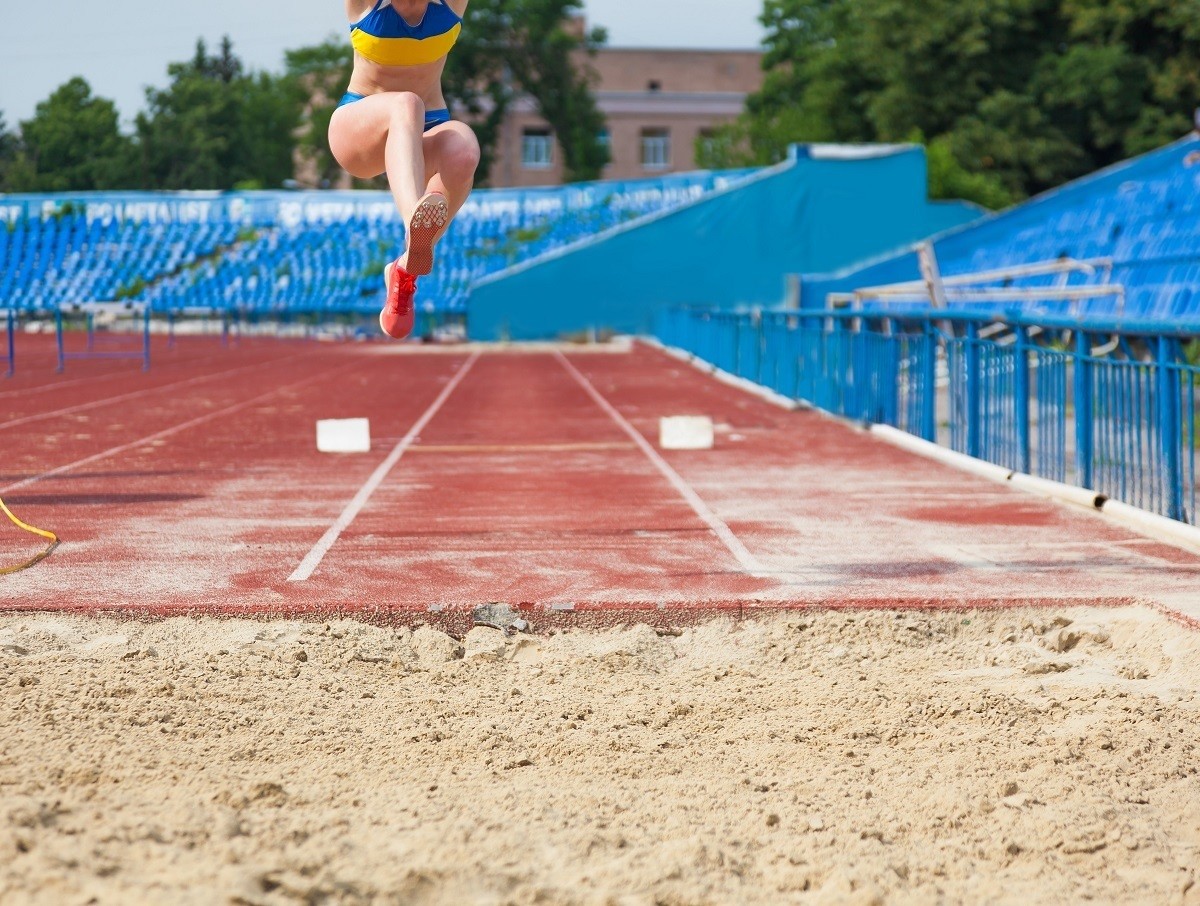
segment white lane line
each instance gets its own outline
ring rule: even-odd
[[[214,380],[244,371],[284,362],[299,357],[300,353],[240,367],[135,391],[113,397],[108,397],[60,409],[17,418],[6,422],[0,422],[0,430],[16,427],[24,424],[94,408],[98,408],[122,402],[159,391],[189,386]]]
[[[168,437],[202,424],[247,408],[281,393],[323,380],[334,374],[349,370],[355,366],[349,365],[335,368],[304,380],[281,387],[243,402],[198,417],[128,443],[105,450],[82,459],[0,488],[0,495],[23,488],[44,480]]]
[[[731,530],[711,509],[632,424],[625,419],[599,392],[583,374],[559,351],[555,350],[554,354],[563,366],[589,395],[635,443],[691,507],[696,514],[720,539],[745,571],[757,577],[768,575],[763,567]]]
[[[458,386],[481,355],[481,351],[475,351],[466,361],[426,411],[367,480],[330,528],[305,557],[288,579],[289,582],[301,582],[309,579],[341,535],[351,524],[394,467]]]

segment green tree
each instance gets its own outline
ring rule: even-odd
[[[957,192],[985,204],[1018,199],[1177,137],[1188,129],[1191,109],[1200,94],[1200,0],[926,0],[919,5],[901,0],[766,0],[762,18],[767,30],[764,88],[748,100],[746,114],[713,143],[709,165],[767,163],[781,159],[789,143],[797,141],[901,141],[917,132],[930,138],[930,169],[935,192]]]
[[[75,77],[62,85],[36,107],[34,118],[21,122],[21,134],[19,146],[10,138],[7,143],[11,157],[5,168],[7,188],[11,191],[73,191],[121,188],[132,180],[133,148],[129,138],[120,134],[118,113],[112,101],[92,95],[90,86],[83,78]]]
[[[604,29],[584,30],[576,27],[583,4],[578,0],[484,0],[482,17],[476,5],[472,5],[472,32],[478,28],[475,20],[483,18],[481,34],[498,25],[504,38],[496,69],[480,74],[490,81],[502,81],[508,74],[514,86],[532,97],[541,116],[551,125],[563,153],[564,175],[567,182],[597,179],[610,156],[601,136],[606,123],[591,93],[597,79],[586,58],[606,42]],[[485,20],[490,13],[495,24]],[[489,99],[496,100],[494,90]]]
[[[204,42],[198,40],[192,60],[169,65],[170,84],[164,89],[147,88],[147,110],[138,115],[136,123],[146,187],[164,189],[219,189],[278,186],[293,173],[294,131],[299,123],[302,98],[288,78],[247,72],[226,36],[217,54],[210,55]]]
[[[298,145],[297,132],[306,98],[302,90],[289,77],[263,73],[258,73],[242,80],[243,92],[239,115],[239,151],[235,165],[235,186],[242,188],[266,188],[279,187],[294,176],[296,166],[295,153]]]
[[[596,179],[608,160],[608,150],[602,138],[605,122],[593,99],[595,76],[586,59],[607,40],[603,29],[581,29],[582,0],[473,0],[465,28],[445,73],[444,88],[447,98],[471,121],[481,146],[480,182],[486,182],[494,159],[499,129],[516,98],[523,93],[532,98],[539,113],[552,127],[564,157],[564,176],[568,182]]]
[[[0,111],[0,192],[11,191],[9,187],[13,164],[17,157],[19,146],[19,136],[10,130],[5,119],[4,113]]]
[[[301,158],[307,161],[315,172],[317,185],[328,185],[338,176],[340,168],[330,152],[327,137],[330,120],[351,76],[353,61],[351,48],[344,37],[332,36],[321,44],[288,51],[285,56],[286,65],[285,78],[289,86],[302,100],[296,143]]]

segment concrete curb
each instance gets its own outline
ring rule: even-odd
[[[1109,498],[1090,489],[1073,486],[1062,483],[1017,472],[1013,472],[1009,480],[1014,487],[1044,497],[1061,500],[1089,509],[1101,510]]]
[[[1095,511],[1135,532],[1200,555],[1200,528],[1160,516],[1122,502],[1109,499],[1096,491],[1011,471],[951,450],[886,425],[872,425],[869,432],[892,444],[943,463],[1001,483],[1006,483],[1022,491]]]
[[[948,449],[887,425],[874,424],[869,427],[869,432],[894,445],[950,466],[999,483],[1007,483],[1013,474],[1011,470]]]
[[[1186,549],[1194,553],[1200,553],[1200,528],[1160,516],[1115,500],[1106,500],[1101,510],[1105,515],[1138,532]]]

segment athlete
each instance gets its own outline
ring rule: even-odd
[[[394,200],[406,225],[405,253],[384,269],[387,299],[379,318],[385,334],[401,340],[413,329],[416,280],[432,271],[434,247],[470,194],[480,154],[477,138],[466,124],[452,120],[440,84],[447,57],[460,35],[468,0],[345,0],[354,54],[354,66],[350,84],[329,124],[329,144],[336,161],[353,176],[366,179],[386,173]]]

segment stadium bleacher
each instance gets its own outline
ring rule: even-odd
[[[1200,165],[1187,161],[1200,147],[1200,138],[1191,138],[1093,175],[970,226],[938,236],[931,242],[942,277],[961,288],[947,299],[952,308],[960,301],[974,310],[1096,317],[1140,318],[1161,320],[1200,315]],[[922,278],[914,248],[834,275],[813,275],[803,279],[802,305],[821,308],[831,301],[844,305],[857,292],[854,304],[865,309],[896,312],[928,309],[928,292],[903,293],[895,288]],[[1023,290],[1025,298],[989,300],[984,290]],[[1032,275],[1021,271],[1041,263]],[[971,274],[985,277],[972,282]]]
[[[135,202],[139,215],[151,209],[167,223],[112,215],[113,203],[98,199],[29,201],[29,215],[9,218],[9,229],[0,229],[0,304],[24,312],[40,312],[83,302],[125,300],[148,302],[155,311],[226,310],[255,315],[330,313],[374,314],[383,302],[383,267],[403,252],[403,231],[388,197],[379,193],[353,193],[356,201],[326,202],[331,193],[243,193],[226,204],[213,202],[201,217],[172,221],[150,194]],[[419,284],[418,305],[422,312],[461,313],[472,281],[643,216],[674,209],[745,175],[748,171],[674,174],[654,179],[542,189],[476,191],[439,245],[437,269]],[[92,203],[105,216],[92,216]],[[179,200],[194,207],[206,202]],[[367,204],[356,199],[381,197]]]
[[[233,223],[200,224],[127,222],[90,220],[83,214],[69,213],[44,219],[25,218],[0,231],[0,300],[19,310],[44,310],[61,304],[141,298],[144,286],[213,254],[236,241],[238,229]]]

